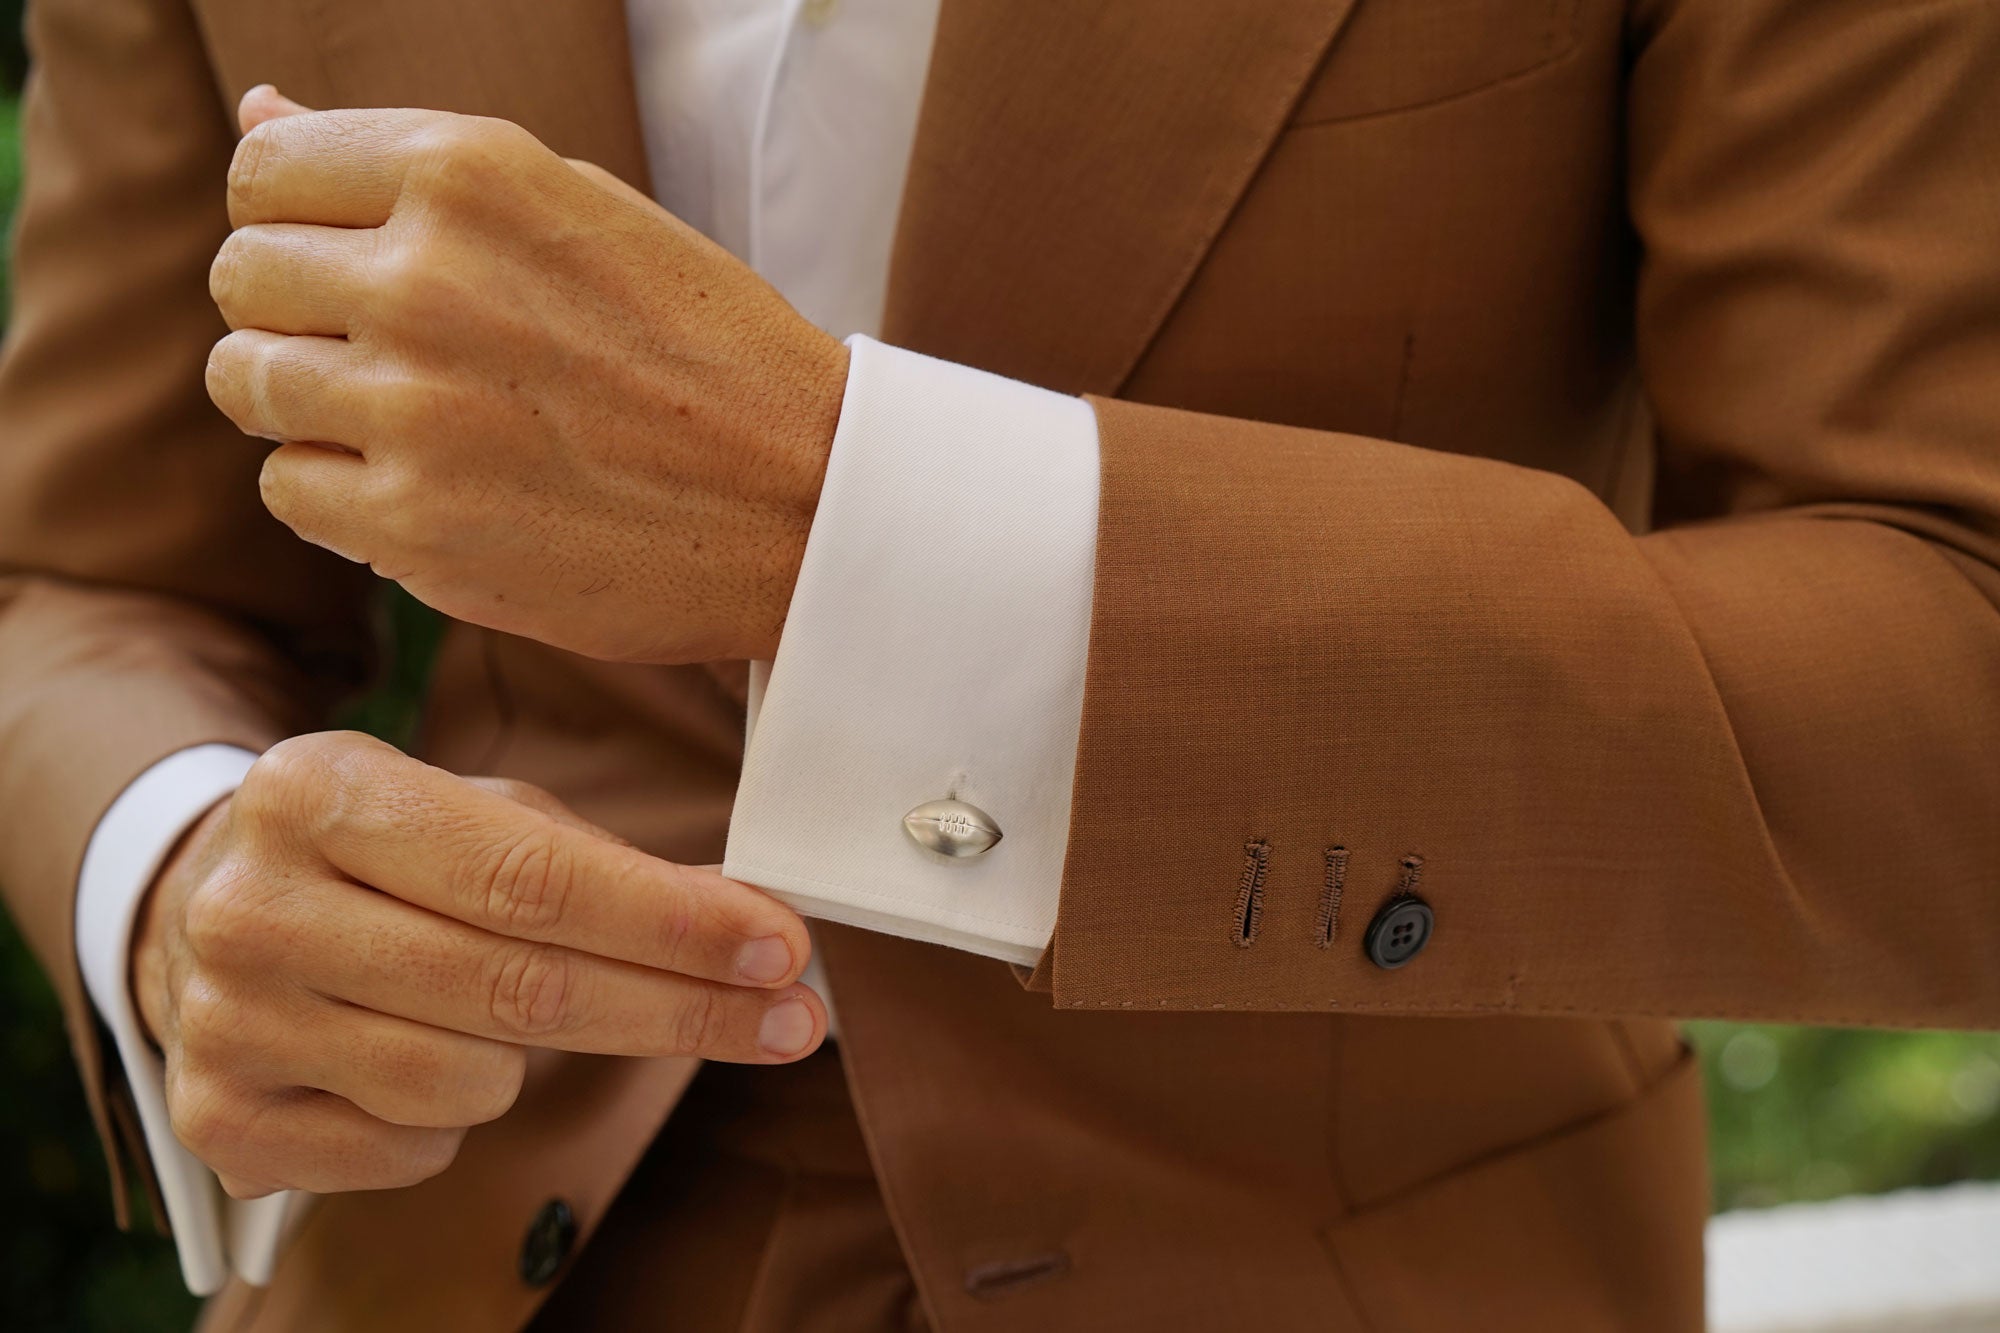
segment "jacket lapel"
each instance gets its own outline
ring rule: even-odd
[[[1065,391],[1115,393],[1165,318],[1257,168],[1355,0],[1182,0],[944,0],[899,226],[884,324],[885,340]],[[564,154],[593,160],[649,191],[623,0],[299,0],[315,33],[333,100],[346,105],[426,105],[517,120]]]
[[[330,91],[339,104],[353,106],[424,106],[516,120],[563,154],[595,162],[650,193],[622,0],[298,0],[316,37]]]
[[[1355,0],[1185,0],[944,0],[895,246],[883,336],[886,341],[1068,392],[1115,393],[1178,298],[1266,153]]]

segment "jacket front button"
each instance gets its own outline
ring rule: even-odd
[[[1391,970],[1405,966],[1423,950],[1432,934],[1435,922],[1433,910],[1420,899],[1406,896],[1392,900],[1379,911],[1367,929],[1364,944],[1369,958],[1379,967]]]
[[[546,1202],[537,1210],[524,1236],[518,1260],[518,1271],[523,1282],[533,1287],[544,1286],[554,1278],[573,1249],[578,1233],[577,1221],[569,1203],[557,1197]]]

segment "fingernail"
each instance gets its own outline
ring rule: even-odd
[[[795,997],[780,1002],[767,1011],[760,1026],[759,1041],[764,1051],[775,1056],[788,1057],[801,1053],[812,1039],[816,1022],[810,1007],[803,999]]]
[[[736,959],[737,972],[743,980],[756,983],[771,983],[782,979],[792,968],[792,956],[789,946],[781,937],[771,936],[754,940],[742,947]]]

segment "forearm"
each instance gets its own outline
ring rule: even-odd
[[[1053,976],[1056,1003],[1067,1006],[1699,1015],[1838,1023],[2000,1026],[2000,993],[1989,961],[2000,948],[2000,697],[1993,543],[1975,526],[1910,515],[1927,536],[1886,523],[1894,507],[1757,516],[1631,537],[1583,487],[1544,473],[1375,441],[1098,402],[1105,474],[1087,698]],[[1435,909],[1437,932],[1422,956],[1394,972],[1372,965],[1360,936],[1382,906],[1409,891]],[[1252,878],[1259,904],[1247,931],[1241,891]]]
[[[1062,1006],[1698,1016],[1902,1025],[2000,1023],[2000,999],[1982,962],[2000,943],[1991,867],[2000,864],[2000,705],[1981,683],[2000,676],[1994,543],[1976,525],[1894,506],[1814,506],[1633,537],[1585,487],[1545,472],[1373,440],[1100,401],[1081,432],[1026,387],[871,345],[859,350],[824,506],[732,825],[729,872],[784,894],[807,912],[1024,962],[1040,951],[1061,878],[1056,948],[1043,967]],[[897,826],[906,805],[956,790],[1024,836],[964,862],[925,854]],[[1023,505],[1035,535],[1009,527],[1008,479],[1067,475],[1094,500],[1100,436],[1105,461],[1095,557],[1059,504]],[[1436,937],[1408,968],[1382,969],[1365,944],[1375,918],[1409,896],[1433,909]],[[898,501],[904,442],[951,438],[954,463]],[[1089,625],[1089,689],[1067,674]],[[935,586],[978,611],[941,619]],[[980,477],[976,501],[953,500],[957,475]]]
[[[1043,976],[1066,1007],[1693,1015],[1926,1025],[2000,1023],[1991,959],[2000,943],[2000,497],[1993,445],[2000,413],[1990,209],[1977,188],[1995,158],[2000,25],[1991,6],[1788,5],[1682,0],[1634,7],[1627,29],[1625,202],[1639,243],[1635,304],[1604,309],[1600,350],[1621,351],[1613,318],[1633,320],[1641,411],[1623,420],[1517,420],[1518,391],[1541,383],[1496,352],[1517,312],[1457,309],[1417,336],[1414,393],[1454,404],[1413,431],[1437,449],[1098,400],[1103,467],[1089,659],[1060,915]],[[1332,350],[1246,341],[1242,326],[1180,332],[1181,376],[1138,376],[1131,390],[1172,402],[1203,351],[1236,374],[1226,405],[1322,425],[1342,420],[1310,397],[1254,396],[1250,349],[1306,381]],[[1592,489],[1557,474],[1467,456],[1490,452],[1577,474],[1608,493],[1613,451],[1631,446],[1657,477],[1648,536],[1633,536]],[[1425,900],[1437,921],[1424,952],[1393,972],[1370,961],[1366,928],[1399,895]],[[1455,361],[1460,333],[1483,350]]]

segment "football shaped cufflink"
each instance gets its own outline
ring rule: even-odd
[[[911,810],[903,819],[904,831],[920,846],[951,858],[970,858],[985,854],[1002,839],[1002,831],[992,817],[976,806],[952,798],[924,803]]]

